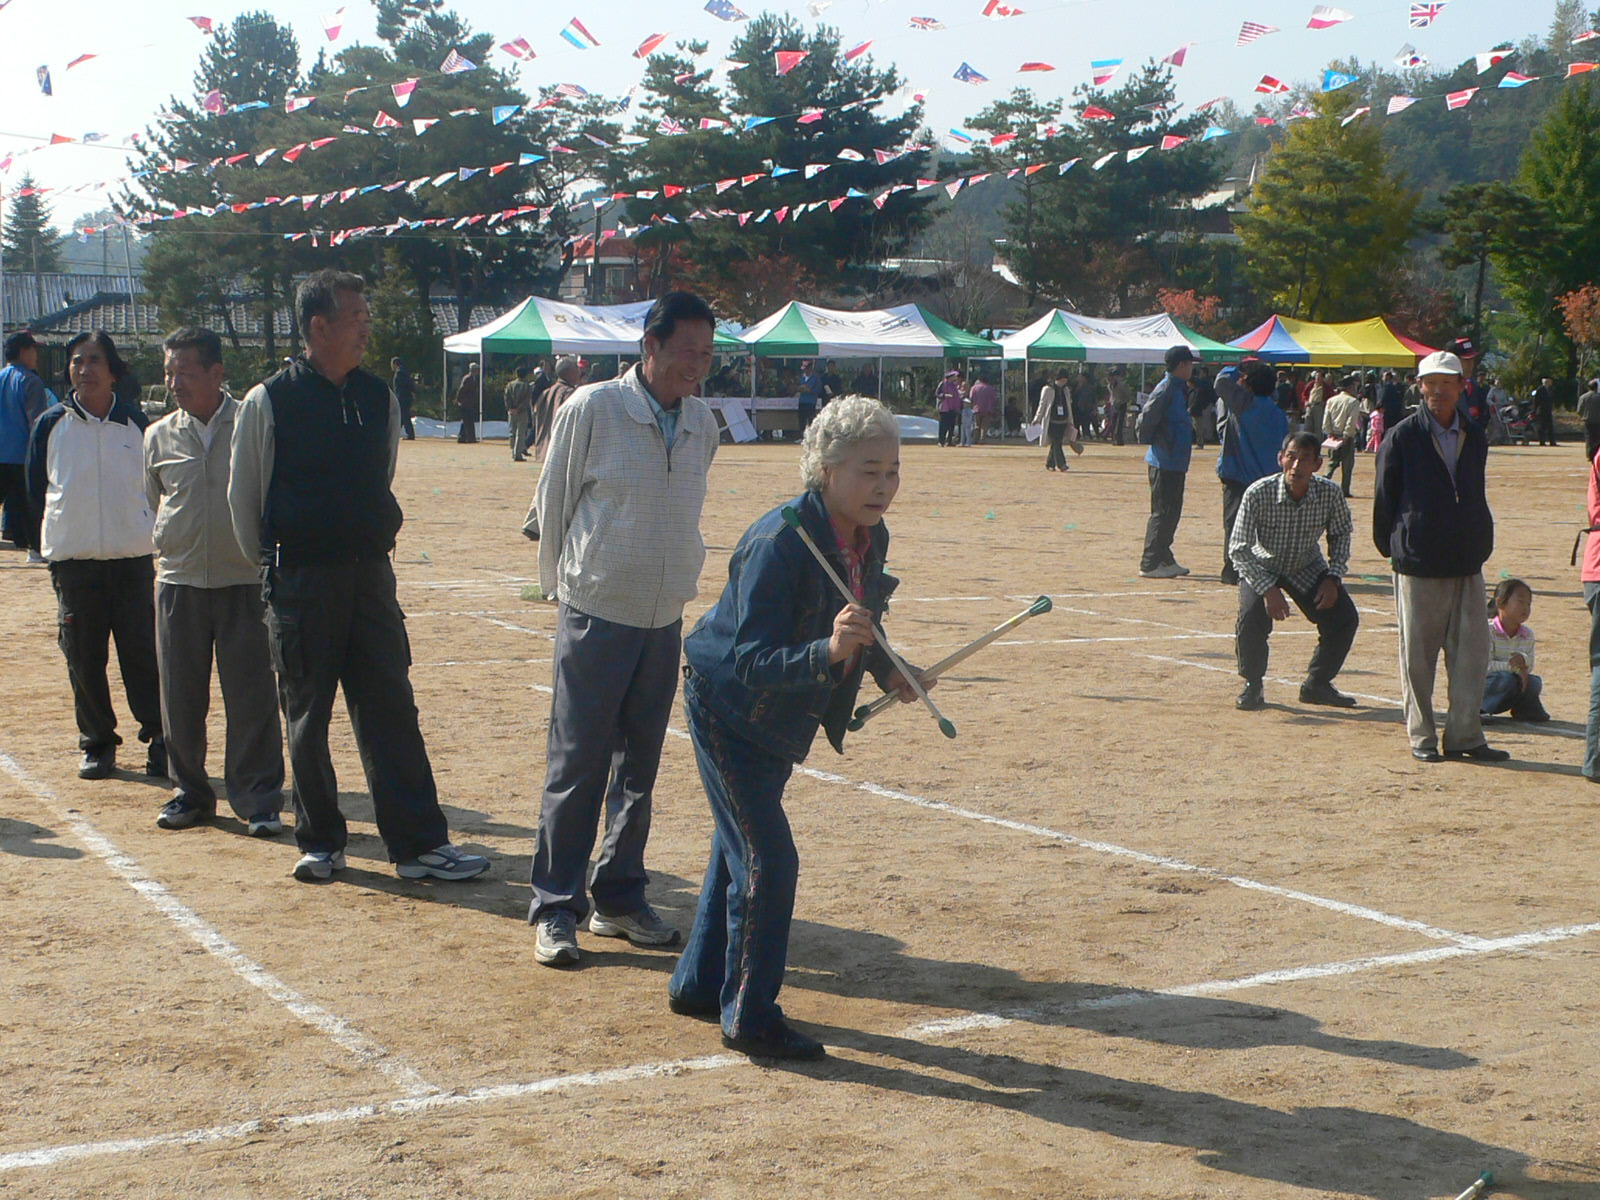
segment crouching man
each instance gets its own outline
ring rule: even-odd
[[[1351,707],[1357,702],[1332,685],[1351,648],[1359,622],[1357,611],[1341,580],[1348,567],[1353,528],[1350,510],[1338,484],[1317,474],[1322,464],[1319,437],[1303,432],[1287,436],[1278,455],[1280,473],[1257,480],[1244,493],[1228,546],[1231,563],[1240,578],[1240,605],[1236,628],[1237,665],[1245,684],[1235,706],[1248,712],[1264,707],[1263,682],[1268,663],[1268,640],[1273,624],[1290,616],[1290,598],[1318,629],[1318,642],[1299,692],[1301,703]],[[1319,543],[1325,536],[1329,550],[1325,559]]]

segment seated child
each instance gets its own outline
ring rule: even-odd
[[[823,1044],[788,1025],[776,1000],[783,980],[798,871],[797,851],[781,801],[794,765],[806,758],[819,725],[840,752],[864,669],[906,701],[915,695],[872,636],[897,582],[883,571],[889,536],[881,521],[899,487],[899,440],[895,417],[875,399],[851,395],[827,405],[805,432],[800,463],[805,492],[791,503],[804,528],[857,598],[848,606],[779,507],[758,519],[743,535],[730,558],[727,587],[685,640],[686,676],[683,697],[692,744],[715,824],[710,857],[691,933],[669,985],[669,1007],[682,1015],[720,1016],[724,1045],[749,1054],[782,1059],[813,1059],[825,1056]]]
[[[1526,622],[1533,600],[1531,588],[1526,582],[1514,578],[1501,581],[1496,588],[1490,607],[1489,633],[1490,655],[1481,713],[1487,715],[1509,711],[1514,719],[1537,722],[1551,719],[1540,701],[1543,680],[1533,673],[1535,635]]]

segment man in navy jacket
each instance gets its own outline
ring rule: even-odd
[[[1196,357],[1187,345],[1170,347],[1165,356],[1166,374],[1153,390],[1135,426],[1140,442],[1149,446],[1145,458],[1150,487],[1150,508],[1139,574],[1147,578],[1172,578],[1189,574],[1189,570],[1176,562],[1171,547],[1182,513],[1185,485],[1193,448],[1193,426],[1188,407],[1189,384]]]
[[[1479,716],[1489,652],[1482,567],[1493,549],[1493,519],[1485,496],[1487,442],[1484,433],[1457,409],[1464,388],[1461,360],[1449,352],[1437,352],[1423,359],[1418,374],[1425,403],[1386,434],[1377,458],[1373,526],[1376,549],[1392,561],[1400,638],[1400,658],[1407,727],[1414,758],[1435,763],[1448,755],[1503,762],[1510,754],[1487,746]],[[1441,755],[1432,702],[1437,660],[1442,649],[1449,677],[1449,704]]]

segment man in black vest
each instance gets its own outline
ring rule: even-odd
[[[345,865],[346,824],[337,802],[337,783],[327,744],[334,693],[342,686],[381,836],[401,878],[468,879],[484,872],[489,862],[450,845],[408,678],[409,650],[389,556],[403,517],[391,489],[400,437],[400,405],[386,383],[360,367],[372,325],[361,276],[324,269],[304,280],[296,294],[297,321],[307,352],[247,395],[239,411],[232,448],[228,502],[235,534],[249,558],[262,562],[268,629],[286,723],[300,859],[293,874],[303,881],[326,880]]]

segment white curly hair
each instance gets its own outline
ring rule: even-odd
[[[824,469],[842,463],[853,447],[863,442],[879,438],[900,439],[895,415],[877,399],[860,395],[850,395],[835,400],[826,405],[808,427],[803,437],[800,470],[804,488],[821,491],[824,483]]]

